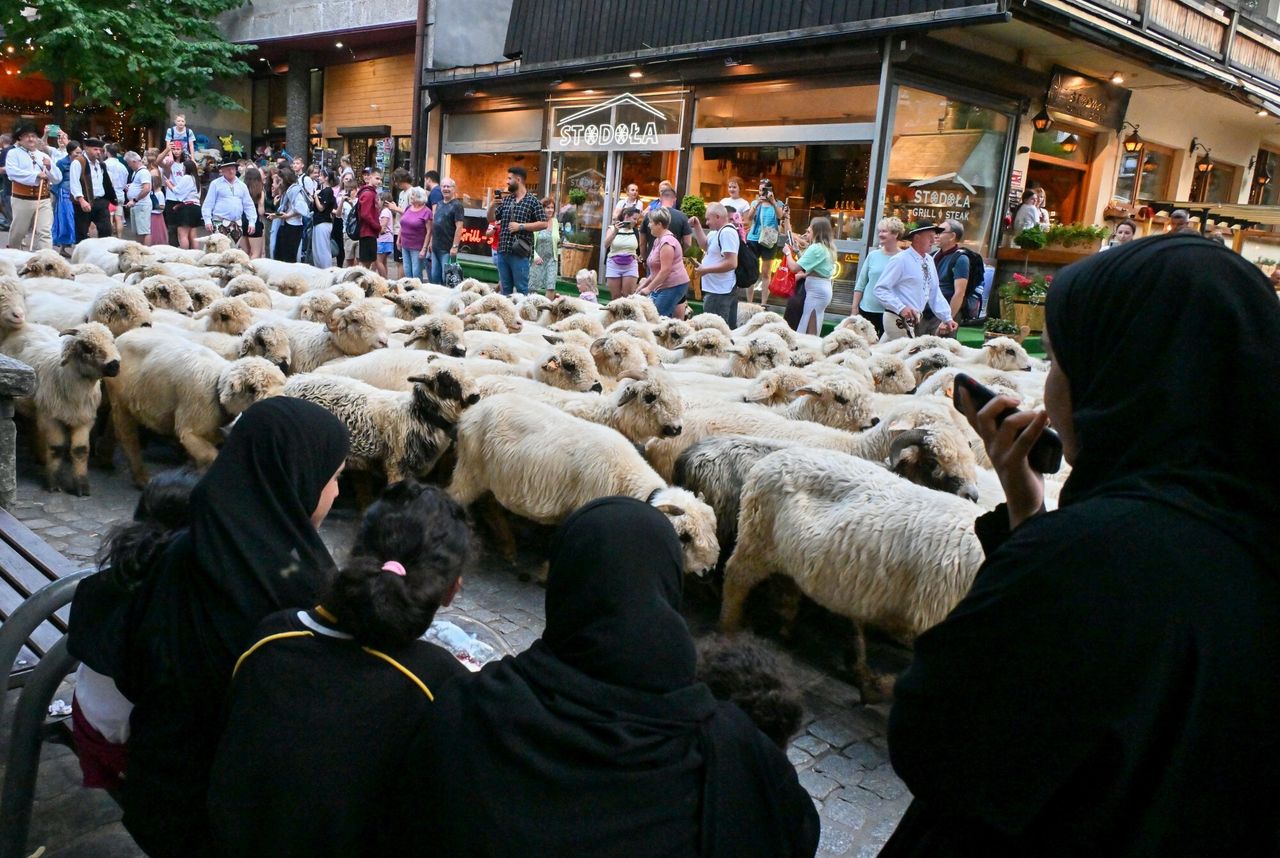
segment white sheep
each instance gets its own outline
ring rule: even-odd
[[[238,336],[219,332],[199,331],[187,331],[182,334],[188,340],[212,350],[226,360],[233,360],[243,357],[262,357],[285,374],[289,373],[291,353],[287,331],[279,323],[263,321],[255,323]]]
[[[634,442],[642,442],[652,437],[675,437],[682,431],[681,421],[684,405],[677,390],[668,379],[660,375],[654,375],[635,380],[626,380],[608,397],[593,393],[579,393],[562,390],[524,378],[508,376],[489,376],[478,379],[479,392],[485,397],[502,394],[514,394],[551,405],[575,417],[612,428]]]
[[[790,577],[804,594],[832,612],[910,640],[943,619],[968,591],[985,555],[973,528],[980,510],[971,503],[916,486],[867,461],[829,450],[788,449],[766,455],[749,473],[743,485],[737,544],[725,567],[721,627],[728,632],[741,627],[744,603],[754,586],[775,573]],[[888,685],[871,672],[865,661],[865,646],[858,646],[853,675],[868,701],[883,696]]]
[[[222,428],[253,403],[281,393],[286,378],[278,368],[263,358],[249,357],[228,361],[209,349],[159,329],[140,329],[123,334],[117,341],[122,361],[120,374],[106,381],[115,436],[126,456],[135,485],[143,487],[149,479],[142,458],[137,427],[177,438],[198,467],[207,467],[216,456]]]
[[[284,388],[284,394],[318,404],[342,420],[350,433],[351,445],[346,464],[354,470],[369,471],[379,467],[391,483],[407,477],[426,479],[458,433],[455,427],[463,410],[481,400],[473,379],[456,367],[431,365],[422,374],[407,378],[412,390],[405,393],[388,391],[339,375],[305,374],[290,377]]]
[[[291,320],[281,322],[289,338],[291,354],[291,371],[297,373],[310,372],[326,362],[348,356],[361,355],[387,346],[389,336],[385,319],[370,302],[363,301],[348,307],[334,309],[326,324]]]
[[[45,466],[45,489],[56,492],[59,487],[58,475],[64,461],[69,461],[74,481],[72,491],[81,497],[89,494],[88,468],[89,436],[101,402],[101,378],[115,376],[120,371],[120,356],[110,331],[98,322],[87,322],[61,332],[49,326],[29,322],[5,336],[0,343],[0,352],[33,367],[36,378],[36,390],[31,396],[20,398],[16,404],[18,412],[34,418],[37,431],[37,447]]]
[[[611,429],[575,418],[551,406],[507,393],[483,399],[464,414],[458,426],[457,464],[448,490],[461,504],[470,505],[490,491],[503,508],[544,525],[555,525],[577,508],[596,498],[618,495],[630,496],[649,503],[667,516],[681,541],[686,571],[700,574],[717,563],[716,520],[710,507],[685,490],[668,486],[642,459],[630,441]]]
[[[16,276],[0,276],[0,337],[11,331],[20,328],[25,324],[27,317],[27,311],[25,290],[23,284]]]
[[[152,322],[151,307],[144,294],[135,287],[119,285],[102,291],[90,302],[67,298],[51,293],[28,294],[27,304],[29,321],[47,325],[59,329],[68,329],[86,321],[94,321],[106,325],[112,334],[117,336],[135,328],[149,326]]]

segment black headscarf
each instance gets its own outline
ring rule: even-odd
[[[1280,496],[1280,468],[1272,454],[1280,437],[1280,403],[1271,390],[1280,378],[1280,310],[1275,292],[1254,264],[1221,245],[1183,232],[1133,242],[1062,269],[1048,295],[1047,320],[1052,352],[1070,382],[1074,428],[1081,449],[1061,496],[1062,507],[1101,495],[1153,498],[1212,522],[1250,547],[1269,546],[1270,557],[1279,540],[1267,514]]]
[[[479,675],[441,690],[435,708],[440,721],[412,762],[426,782],[409,793],[412,806],[432,808],[437,816],[420,841],[439,851],[483,855],[495,854],[773,856],[814,854],[817,840],[817,817],[786,758],[737,708],[716,701],[704,684],[695,682],[696,650],[681,614],[682,564],[678,539],[666,518],[647,504],[628,498],[606,498],[589,503],[566,519],[554,543],[546,599],[545,636],[523,654],[486,667]]]
[[[348,434],[341,422],[326,410],[311,403],[287,397],[273,397],[255,404],[242,414],[210,469],[193,491],[191,537],[199,566],[208,572],[208,586],[219,591],[237,612],[257,615],[264,606],[267,613],[285,607],[308,606],[334,563],[310,519],[324,488],[345,459],[349,446]],[[264,614],[253,618],[250,628],[259,622]]]

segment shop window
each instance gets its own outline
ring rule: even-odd
[[[478,113],[452,113],[445,117],[444,142],[444,153],[449,154],[477,154],[536,149],[541,145],[543,111],[539,109],[493,111]]]
[[[541,172],[541,156],[536,150],[518,153],[457,154],[446,156],[443,175],[453,178],[457,186],[457,191],[466,208],[486,208],[494,190],[505,190],[507,169],[518,164],[527,171],[527,187],[530,193],[541,194],[545,188]]]
[[[1280,186],[1278,186],[1277,175],[1280,171],[1280,154],[1267,149],[1259,149],[1250,191],[1249,203],[1253,205],[1280,205]]]
[[[886,213],[910,222],[925,216],[935,221],[954,218],[965,227],[965,244],[985,253],[989,247],[997,214],[1002,213],[1004,200],[998,198],[1004,169],[1009,116],[995,110],[954,100],[939,94],[907,87],[899,88],[886,191]]]
[[[1238,166],[1213,161],[1211,170],[1196,172],[1192,189],[1192,202],[1229,203],[1236,201],[1236,180],[1240,170]]]
[[[757,82],[701,91],[698,96],[694,127],[698,129],[837,124],[875,121],[879,88],[875,85],[848,85],[824,84],[807,78],[772,82]]]
[[[1169,199],[1168,191],[1173,171],[1173,150],[1147,142],[1137,153],[1121,152],[1121,162],[1113,198],[1117,202],[1134,205]]]

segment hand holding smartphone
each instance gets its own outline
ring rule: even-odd
[[[1062,443],[1058,434],[1050,428],[1045,427],[1033,445],[1027,456],[1028,465],[1036,472],[1042,474],[1056,473],[1061,468],[1063,453]],[[996,397],[996,393],[967,374],[961,373],[955,377],[954,398],[963,388],[969,396],[975,411],[979,410]],[[1009,414],[1017,413],[1018,409],[1010,408],[995,418],[998,426]]]

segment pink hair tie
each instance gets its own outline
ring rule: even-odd
[[[404,577],[406,576],[406,571],[404,566],[400,563],[394,560],[385,562],[381,568],[384,571],[391,572],[399,576]]]

